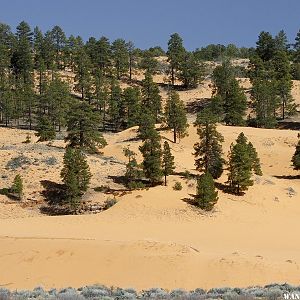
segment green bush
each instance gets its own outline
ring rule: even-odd
[[[103,210],[106,210],[113,206],[117,203],[117,200],[114,198],[107,198],[104,203],[103,208]]]
[[[11,186],[10,193],[21,201],[23,194],[23,180],[22,178],[19,174],[15,176],[12,187]]]
[[[182,184],[180,182],[176,182],[173,187],[174,190],[178,191],[182,190]]]

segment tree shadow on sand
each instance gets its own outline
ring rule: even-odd
[[[284,179],[295,180],[300,179],[300,175],[274,175],[275,178],[280,179]]]

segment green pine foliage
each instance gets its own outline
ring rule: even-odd
[[[231,190],[238,195],[242,192],[247,190],[249,186],[253,186],[253,181],[251,178],[253,173],[257,175],[262,175],[259,159],[256,151],[252,144],[248,142],[246,137],[242,131],[238,137],[235,144],[233,143],[231,144],[230,151],[228,157],[229,158],[228,165],[228,183]]]
[[[171,150],[168,142],[166,140],[163,145],[162,160],[162,171],[165,178],[165,187],[167,184],[167,176],[172,174],[173,173],[175,168],[174,157],[171,152]]]
[[[100,124],[100,117],[98,113],[93,110],[92,106],[85,102],[74,102],[70,107],[67,118],[67,129],[68,133],[65,139],[69,147],[74,148],[79,148],[82,150],[92,153],[98,152],[98,148],[103,148],[107,143],[98,129]]]
[[[170,63],[170,67],[171,83],[174,86],[178,71],[182,62],[183,62],[186,51],[183,45],[183,41],[179,34],[175,33],[170,36],[170,38],[168,42],[168,52],[167,50],[168,62]]]
[[[61,172],[61,176],[62,180],[65,185],[66,189],[66,196],[67,203],[71,208],[76,209],[80,203],[81,196],[88,188],[90,182],[91,176],[90,170],[84,154],[80,149],[75,149],[67,146],[64,157],[63,164],[63,168]]]
[[[195,198],[196,201],[198,206],[202,209],[208,211],[212,210],[215,204],[217,203],[218,199],[218,193],[215,188],[214,180],[212,176],[209,172],[208,172],[199,176],[197,180],[197,190]]]
[[[160,120],[159,119],[162,109],[162,100],[160,94],[159,89],[156,83],[153,82],[153,78],[151,74],[148,72],[145,73],[145,78],[142,82],[142,104],[143,108],[149,110],[151,113],[155,118],[156,122]]]
[[[222,157],[222,144],[224,140],[223,136],[218,132],[216,127],[217,117],[210,109],[206,108],[202,112],[198,114],[195,124],[197,128],[197,134],[199,135],[200,141],[195,144],[194,147],[195,152],[194,153],[196,170],[200,172],[210,173],[215,179],[220,177],[223,171],[224,160]]]
[[[171,90],[168,95],[168,99],[165,106],[165,120],[167,127],[173,130],[174,136],[174,143],[178,142],[177,141],[177,137],[182,138],[187,135],[187,130],[188,126],[186,113],[185,108],[185,106],[183,102],[180,98],[178,93],[172,90]]]
[[[300,170],[300,140],[298,140],[298,142],[296,146],[295,153],[293,154],[292,161],[293,168],[296,170]]]
[[[23,196],[23,181],[22,177],[18,174],[14,177],[13,183],[10,189],[10,193],[19,200],[21,200]]]
[[[37,129],[36,136],[39,137],[38,142],[50,141],[54,139],[55,139],[56,133],[53,124],[50,119],[47,115],[42,115],[38,118],[37,125]]]
[[[129,87],[124,89],[123,94],[124,100],[126,107],[126,117],[125,124],[126,122],[128,128],[139,124],[141,109],[141,96],[140,89],[136,87]]]
[[[244,124],[243,118],[245,114],[247,107],[247,99],[244,92],[240,87],[238,82],[235,77],[235,73],[234,69],[229,60],[225,60],[221,66],[216,67],[213,73],[213,81],[215,89],[214,93],[217,98],[219,102],[220,108],[217,110],[223,109],[217,113],[220,115],[224,114],[223,119],[227,126],[228,125],[239,126]]]
[[[136,153],[131,150],[130,150],[129,146],[125,148],[123,150],[124,155],[129,159],[126,165],[126,168],[125,177],[127,188],[128,186],[131,190],[132,188],[141,186],[139,182],[143,175],[143,172],[141,167],[137,162],[136,157]]]
[[[145,177],[149,180],[152,186],[161,182],[162,175],[161,158],[162,154],[160,142],[160,134],[156,131],[155,126],[153,122],[149,122],[146,127],[145,124],[141,134],[143,143],[139,148],[139,149],[143,156],[143,160],[142,164]]]

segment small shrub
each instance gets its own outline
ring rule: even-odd
[[[145,186],[144,183],[136,181],[132,181],[134,182],[129,182],[128,185],[127,185],[130,190],[142,189],[146,187]]]
[[[28,134],[27,133],[25,141],[21,142],[26,144],[31,143],[31,136],[32,135]]]
[[[117,200],[114,198],[107,198],[104,203],[103,208],[105,210],[106,210],[113,206],[117,203]]]
[[[96,192],[101,192],[105,193],[110,191],[110,187],[107,185],[102,185],[98,187],[95,187],[94,190]]]
[[[10,193],[14,196],[21,200],[23,195],[23,181],[22,177],[18,174],[17,174],[14,179],[13,184],[10,190]]]
[[[57,163],[58,163],[56,158],[53,156],[45,158],[41,161],[45,164],[51,166],[57,165]]]
[[[174,190],[178,191],[182,190],[182,184],[180,182],[176,182],[173,187]]]
[[[8,169],[15,170],[19,168],[24,166],[25,165],[29,165],[31,164],[31,160],[25,156],[24,155],[20,155],[20,156],[12,158],[6,165],[7,170]]]
[[[182,175],[185,179],[189,180],[193,179],[193,175],[187,170],[185,171],[184,171]]]
[[[151,289],[143,291],[142,292],[142,299],[167,299],[168,297],[168,292],[166,290],[159,288],[151,288]]]

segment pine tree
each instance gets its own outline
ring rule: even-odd
[[[198,60],[194,54],[190,52],[186,52],[179,66],[179,70],[178,77],[183,83],[184,88],[196,88],[199,83],[203,80],[205,70],[204,69],[204,65]]]
[[[111,123],[115,130],[116,131],[126,128],[126,104],[123,97],[121,88],[118,81],[114,80],[112,80],[111,85],[111,91],[110,95],[108,113],[110,120]]]
[[[272,36],[269,32],[262,31],[259,35],[258,40],[256,44],[257,44],[256,50],[255,50],[259,57],[265,62],[271,60],[273,57],[276,49],[275,46],[275,42]]]
[[[10,193],[11,193],[15,196],[20,200],[22,199],[23,193],[23,181],[22,177],[18,174],[17,174],[14,179],[12,187],[10,189]]]
[[[147,73],[146,71],[145,78],[142,82],[142,102],[143,108],[147,109],[152,113],[155,118],[156,122],[159,120],[159,116],[161,112],[162,108],[162,101],[157,84],[153,82],[153,78],[152,76],[148,71]]]
[[[97,147],[101,148],[106,145],[106,141],[101,134],[98,129],[100,124],[100,117],[98,113],[93,111],[92,106],[85,102],[76,102],[70,106],[70,109],[67,115],[67,128],[68,134],[65,140],[70,148],[78,148],[93,153],[97,152]]]
[[[285,32],[283,31],[285,30],[280,30],[276,36],[275,35],[274,41],[275,47],[275,51],[287,51],[288,47],[288,40]]]
[[[96,58],[97,56],[96,63],[96,64],[99,68],[102,73],[102,74],[107,75],[110,71],[111,65],[111,61],[112,55],[111,46],[108,38],[104,37],[102,37],[98,40],[97,45],[97,53]]]
[[[12,61],[12,66],[15,74],[19,79],[23,81],[24,84],[28,84],[32,82],[33,60],[31,44],[32,44],[32,37],[33,33],[31,31],[30,26],[26,22],[22,21],[17,27],[16,38],[16,44],[13,50],[12,58],[11,63]]]
[[[223,110],[224,112],[224,122],[228,125],[236,126],[240,126],[244,124],[243,115],[244,117],[247,107],[247,100],[246,96],[243,91],[239,86],[238,82],[234,77],[231,81],[231,85],[226,96],[223,100],[224,106]]]
[[[76,84],[75,85],[75,90],[81,93],[81,98],[83,99],[88,98],[90,103],[91,99],[92,90],[91,63],[89,57],[84,49],[79,49],[76,54],[74,62],[75,62],[75,75],[76,73],[75,80]]]
[[[293,154],[292,160],[293,168],[296,170],[300,170],[300,139],[299,139],[297,144],[296,147],[294,155]]]
[[[123,94],[124,100],[126,105],[127,117],[126,123],[128,128],[139,124],[141,109],[141,96],[140,89],[136,87],[129,87],[124,89]]]
[[[212,175],[208,172],[201,175],[200,176],[197,181],[197,192],[195,198],[197,202],[199,207],[204,210],[208,211],[212,210],[212,209],[217,202],[218,200],[218,193],[215,189],[214,179],[213,179]]]
[[[223,172],[223,168],[224,160],[222,157],[222,146],[221,144],[224,140],[223,136],[218,132],[216,126],[217,118],[210,109],[206,108],[202,112],[198,114],[195,124],[200,141],[194,145],[195,154],[194,152],[196,170],[200,172],[210,173],[214,179],[219,178]]]
[[[128,71],[129,65],[129,55],[127,47],[125,40],[121,39],[118,39],[113,42],[111,47],[112,51],[112,55],[113,57],[116,74],[116,76],[118,80]]]
[[[150,128],[155,127],[155,118],[147,108],[145,108],[145,109],[141,111],[141,115],[139,121],[138,135],[141,140],[146,140],[148,136],[149,127]]]
[[[291,94],[292,86],[291,69],[291,65],[286,51],[280,50],[282,51],[277,51],[272,60],[274,71],[275,82],[276,88],[276,92],[279,98],[281,103],[282,119],[285,119],[286,114],[290,115],[296,111],[296,106],[293,99]]]
[[[137,185],[137,181],[141,179],[143,174],[141,167],[137,162],[136,157],[136,153],[129,149],[129,147],[127,147],[123,149],[124,156],[128,158],[128,161],[126,165],[126,170],[125,177],[126,183],[129,188],[132,188],[136,186]]]
[[[218,98],[221,108],[217,109],[220,111],[219,115],[224,114],[224,120],[227,125],[231,125],[236,126],[243,125],[244,122],[243,117],[247,108],[247,99],[243,91],[239,86],[239,84],[235,77],[234,69],[229,60],[225,60],[221,66],[216,67],[213,73],[214,92]]]
[[[157,71],[158,67],[158,61],[154,56],[153,58],[153,54],[148,51],[144,51],[146,52],[143,52],[141,60],[139,64],[139,68],[143,69],[144,70],[148,73],[152,75]]]
[[[166,103],[165,110],[165,119],[167,127],[173,130],[174,134],[174,143],[176,143],[177,139],[177,137],[181,138],[187,135],[187,129],[188,127],[185,106],[182,100],[180,100],[179,95],[178,93],[174,91],[170,91],[169,94],[168,99]]]
[[[251,81],[253,86],[251,92],[251,97],[253,105],[253,108],[256,118],[257,127],[272,128],[275,126],[277,122],[275,113],[278,106],[278,99],[276,95],[276,86],[274,81],[266,80],[258,78]]]
[[[248,142],[248,146],[249,152],[251,163],[252,166],[251,167],[253,172],[257,175],[262,176],[263,174],[261,169],[260,160],[259,158],[256,150],[251,142]]]
[[[142,164],[145,176],[145,177],[149,179],[152,186],[158,183],[160,183],[162,175],[161,162],[161,152],[160,137],[159,133],[155,129],[154,123],[150,124],[149,122],[149,127],[144,128],[143,139],[143,144],[139,148],[139,149],[143,156],[143,160]]]
[[[36,136],[40,137],[39,138],[38,142],[50,141],[54,139],[56,135],[54,125],[53,127],[53,122],[51,122],[50,118],[46,115],[40,115],[38,119],[37,126],[37,131]]]
[[[248,142],[246,136],[241,132],[238,137],[235,144],[231,144],[229,155],[229,168],[228,181],[229,185],[233,192],[239,194],[243,191],[247,190],[249,186],[253,185],[253,180],[251,180],[252,173],[256,174],[261,176],[262,174],[260,163],[256,150],[253,146],[252,143]]]
[[[163,174],[165,178],[165,187],[167,184],[167,176],[172,174],[175,168],[174,159],[174,157],[171,152],[170,147],[167,141],[165,141],[163,146],[162,159],[162,168]]]
[[[66,189],[67,202],[71,207],[72,209],[76,209],[80,203],[80,199],[82,195],[87,189],[90,183],[91,175],[87,161],[85,156],[80,149],[75,149],[67,146],[63,161],[64,165],[61,172],[61,176],[62,180],[65,185]]]
[[[168,42],[168,52],[167,50],[168,62],[170,63],[171,83],[174,87],[176,77],[176,73],[179,69],[182,62],[184,58],[185,52],[186,52],[184,47],[182,38],[180,37],[178,33],[173,33],[175,34],[172,34]]]

